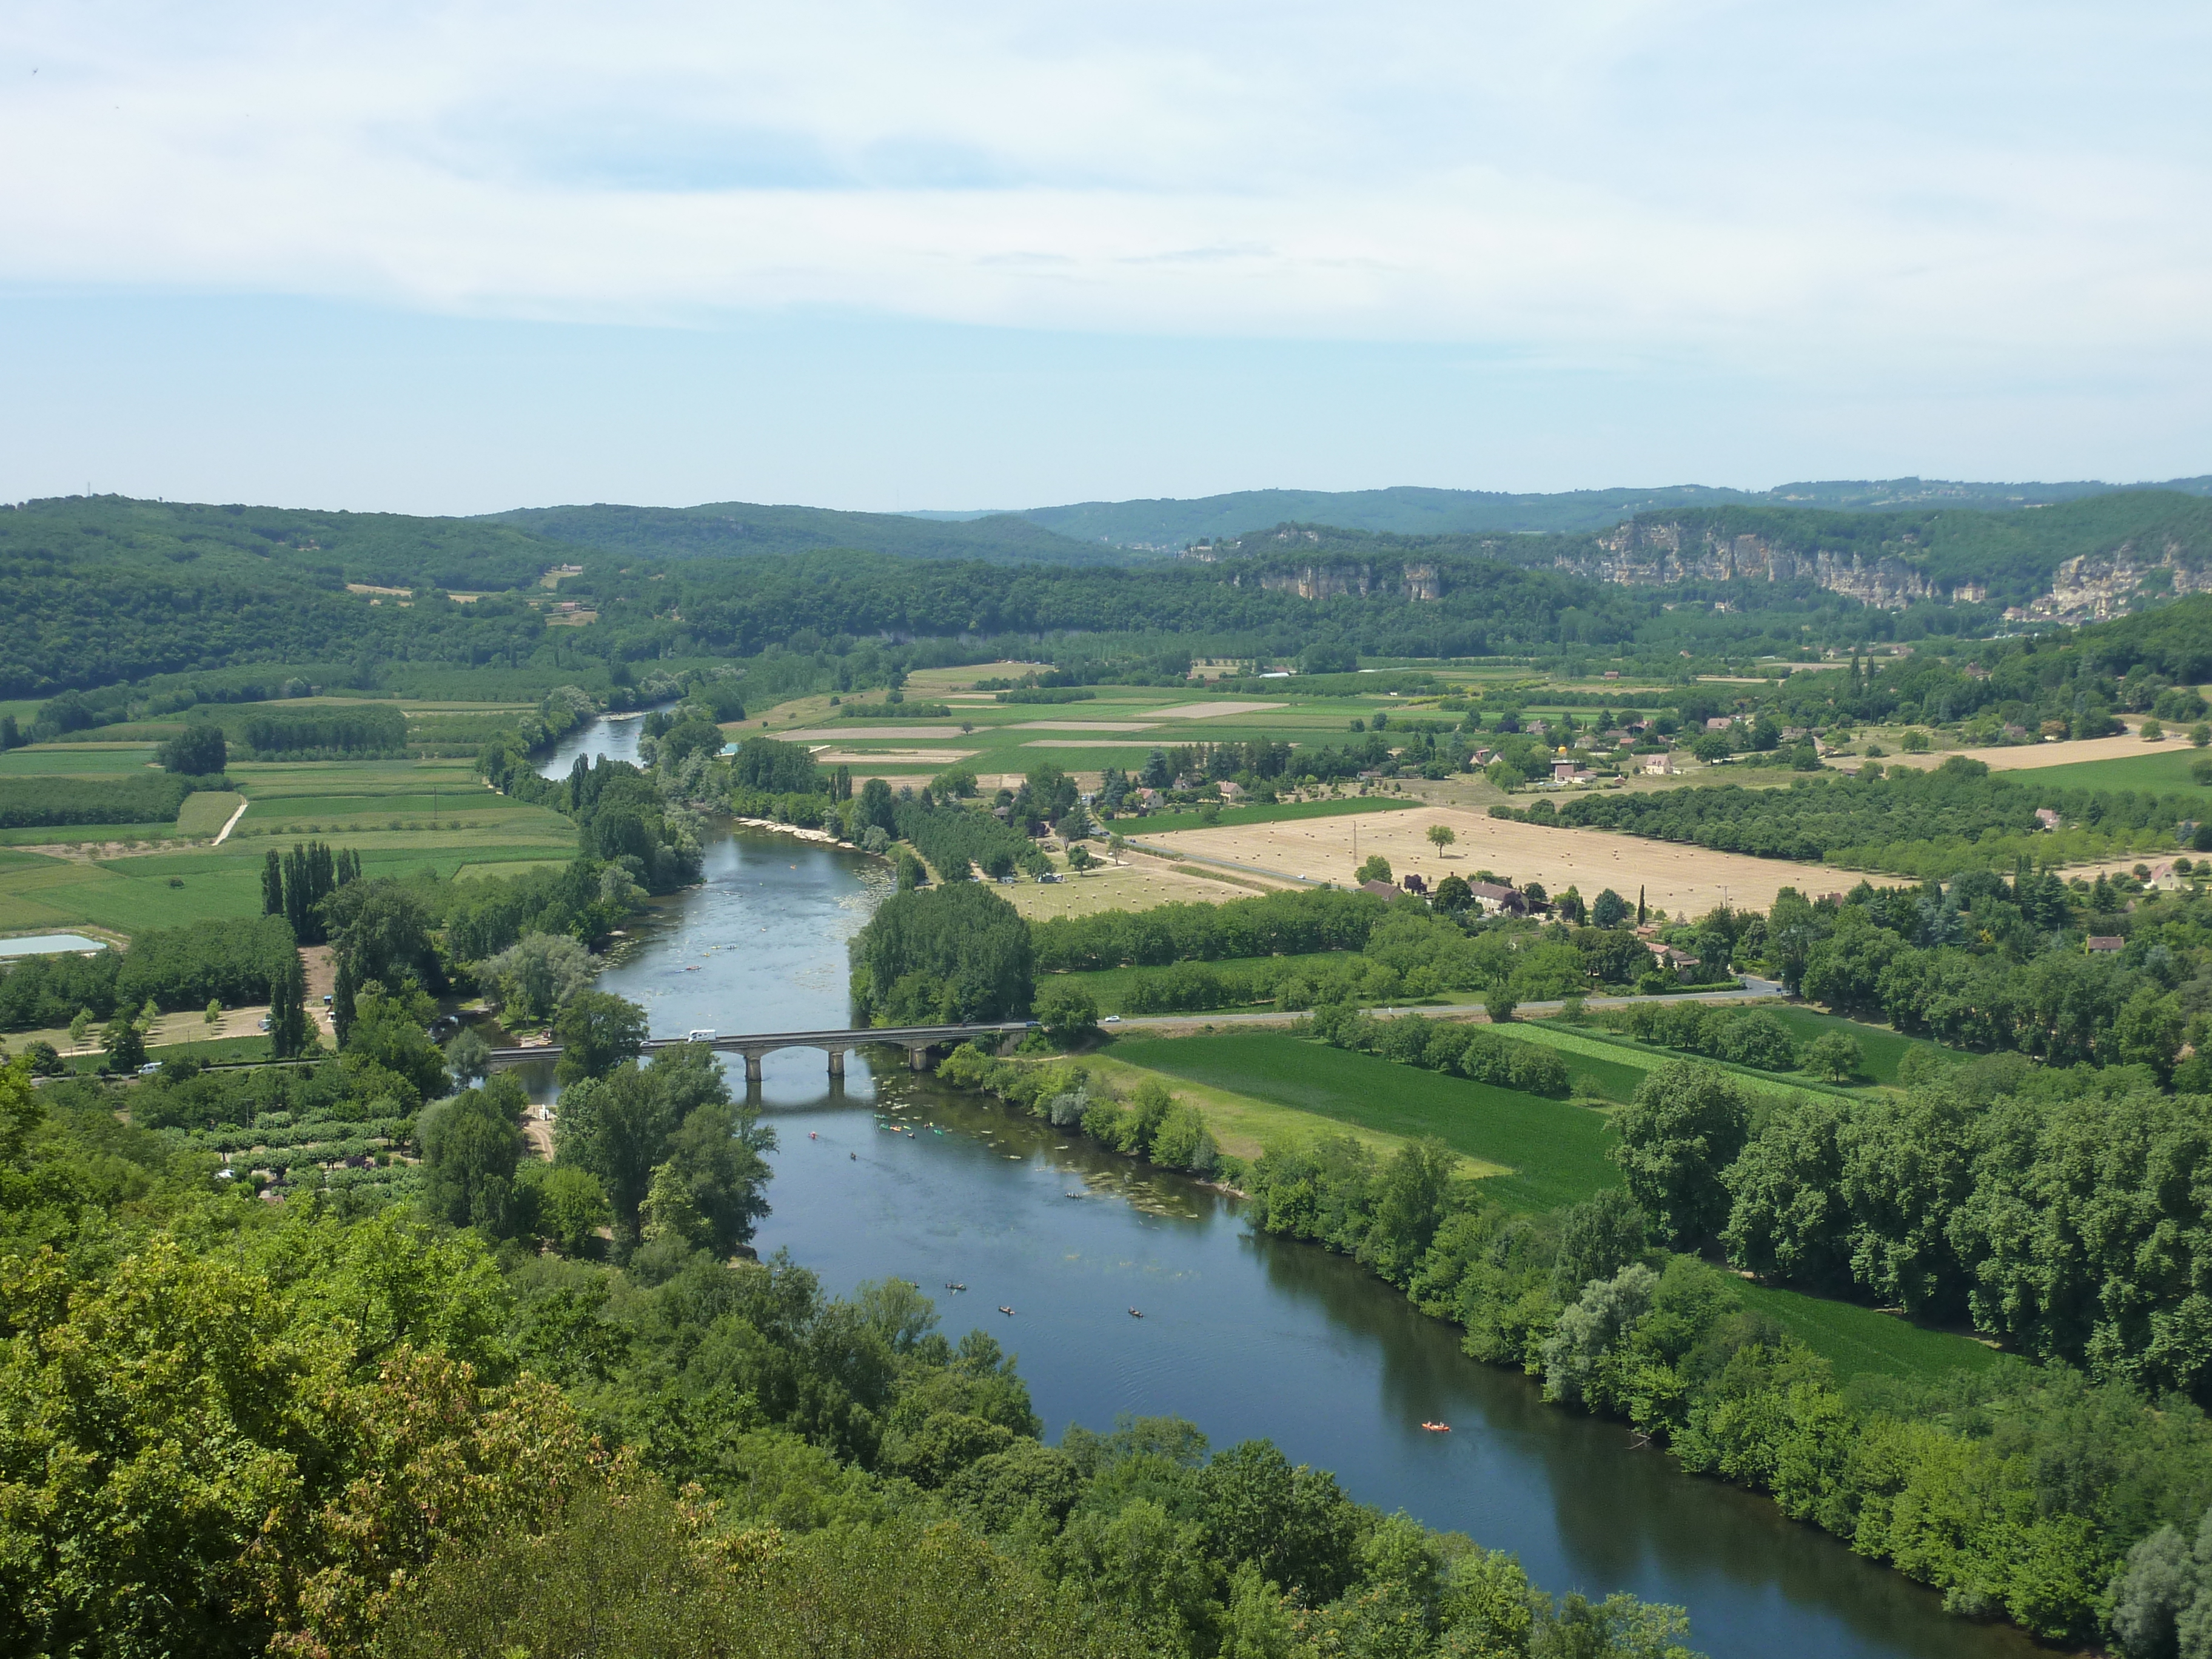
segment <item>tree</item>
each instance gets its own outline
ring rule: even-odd
[[[1425,831],[1426,838],[1442,857],[1446,849],[1455,843],[1457,837],[1455,830],[1443,823],[1431,823]]]
[[[1096,861],[1086,846],[1079,842],[1071,847],[1068,853],[1068,865],[1071,869],[1079,872],[1087,872]]]
[[[859,1018],[887,1025],[1020,1018],[1029,1011],[1034,973],[1034,948],[1029,926],[1008,902],[987,888],[966,881],[896,894],[884,903],[848,947],[852,963],[851,992]]]
[[[1638,927],[1644,925],[1647,920],[1647,909],[1645,899],[1645,888],[1639,884],[1639,894],[1636,907],[1635,921]]]
[[[1552,1275],[1552,1294],[1562,1305],[1570,1305],[1592,1281],[1607,1280],[1641,1256],[1648,1241],[1649,1218],[1626,1190],[1605,1189],[1566,1211],[1562,1218],[1559,1249]]]
[[[861,826],[879,828],[895,839],[898,833],[896,814],[896,801],[889,782],[882,778],[869,778],[862,785],[857,799],[856,820]]]
[[[589,986],[597,968],[585,947],[568,935],[534,932],[523,934],[513,945],[479,965],[479,983],[489,981],[499,988],[506,1011],[528,1020],[551,1017]]]
[[[277,1059],[290,1059],[307,1050],[312,1033],[305,1006],[306,983],[296,949],[281,957],[270,981],[269,993],[270,1003],[270,1033],[271,1055]]]
[[[107,1057],[105,1069],[116,1073],[132,1073],[145,1062],[146,1050],[143,1034],[134,1022],[125,1014],[118,1013],[103,1030],[100,1044]]]
[[[526,1091],[512,1074],[501,1074],[484,1085],[428,1108],[418,1120],[417,1138],[423,1152],[423,1205],[429,1213],[453,1226],[472,1226],[489,1237],[505,1237],[514,1231],[514,1180],[526,1143],[515,1120],[528,1105]]]
[[[1624,1170],[1629,1192],[1674,1244],[1684,1248],[1718,1234],[1728,1220],[1729,1199],[1722,1175],[1741,1151],[1747,1135],[1750,1113],[1742,1089],[1730,1075],[1711,1065],[1685,1060],[1670,1063],[1649,1074],[1616,1122],[1620,1139],[1612,1155]]]
[[[1370,855],[1361,863],[1355,875],[1355,881],[1363,884],[1370,881],[1377,881],[1387,884],[1392,883],[1394,878],[1391,866],[1383,855],[1377,854]]]
[[[1629,907],[1619,893],[1608,887],[1601,890],[1591,903],[1589,915],[1591,924],[1598,928],[1609,929],[1616,927],[1629,915]]]
[[[1436,906],[1448,914],[1455,915],[1467,909],[1473,902],[1471,886],[1457,872],[1446,876],[1439,882],[1431,896]]]
[[[563,1050],[556,1068],[556,1077],[563,1086],[585,1079],[604,1078],[618,1066],[641,1054],[648,1032],[647,1018],[642,1007],[611,994],[584,990],[573,996],[555,1018],[552,1035]]]
[[[389,993],[372,981],[362,988],[356,1003],[356,1015],[343,1046],[342,1062],[360,1095],[369,1099],[380,1092],[393,1095],[411,1091],[412,1100],[394,1103],[409,1109],[446,1093],[448,1082],[441,1054],[424,1029],[433,1006],[420,990]]]
[[[643,1067],[629,1064],[573,1085],[564,1093],[556,1126],[556,1161],[597,1176],[612,1207],[618,1241],[626,1248],[640,1237],[642,1210],[657,1179],[680,1186],[687,1205],[700,1216],[717,1253],[726,1254],[750,1236],[754,1222],[768,1207],[762,1195],[769,1174],[763,1153],[774,1146],[773,1132],[759,1126],[754,1114],[732,1104],[724,1075],[706,1046],[686,1044],[661,1050]]]
[[[83,1048],[94,1021],[94,1016],[88,1008],[81,1008],[70,1022],[69,1030],[73,1048],[80,1049]]]
[[[524,1165],[520,1188],[530,1206],[530,1224],[538,1235],[550,1240],[562,1253],[574,1258],[588,1253],[598,1229],[612,1226],[614,1214],[599,1177],[580,1166],[538,1164]]]
[[[347,1046],[357,1016],[357,983],[350,957],[341,952],[338,958],[332,997],[332,1024],[335,1040],[341,1050]]]
[[[1035,1013],[1048,1036],[1054,1042],[1064,1046],[1092,1034],[1097,1028],[1097,1007],[1090,990],[1079,983],[1055,979],[1048,980],[1035,998]]]
[[[471,1086],[490,1073],[491,1048],[473,1026],[465,1026],[447,1043],[444,1052],[447,1068],[456,1082],[465,1087]]]
[[[227,747],[223,731],[213,723],[196,722],[187,725],[180,734],[161,745],[157,755],[163,768],[170,773],[206,777],[223,772],[227,760]]]
[[[1518,1006],[1517,1000],[1506,983],[1501,982],[1492,987],[1486,994],[1485,1006],[1486,1012],[1493,1024],[1501,1024],[1512,1022]]]
[[[1845,1032],[1831,1030],[1817,1037],[1804,1052],[1804,1068],[1832,1081],[1842,1083],[1859,1074],[1863,1066],[1863,1054],[1859,1042]]]
[[[33,1077],[52,1077],[62,1075],[66,1069],[58,1052],[52,1042],[40,1039],[33,1039],[25,1044],[21,1059]]]
[[[219,998],[211,998],[204,1008],[203,1015],[204,1023],[212,1025],[220,1022],[222,1012],[222,1006]]]
[[[268,915],[283,915],[285,911],[282,857],[273,847],[265,853],[262,874],[263,914]]]
[[[1334,1599],[1353,1578],[1359,1528],[1359,1510],[1339,1489],[1332,1475],[1301,1465],[1294,1468],[1273,1443],[1260,1440],[1243,1442],[1215,1455],[1197,1475],[1206,1535],[1221,1559],[1233,1565],[1248,1564],[1305,1605],[1317,1607]]]

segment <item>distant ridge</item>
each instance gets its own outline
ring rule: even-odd
[[[2212,496],[2212,474],[2152,484],[2119,485],[2094,481],[2049,483],[1964,483],[1917,478],[1794,483],[1761,492],[1696,485],[1515,494],[1406,486],[1347,492],[1264,489],[1197,498],[1097,501],[1023,510],[1018,517],[1073,541],[1143,550],[1172,551],[1194,542],[1234,537],[1275,524],[1294,522],[1406,535],[1497,532],[1574,533],[1607,529],[1639,513],[1733,505],[1806,507],[1856,512],[1941,507],[2001,511],[2051,505],[2120,490],[2156,488]],[[934,513],[901,515],[940,522],[988,520],[981,514]]]
[[[1093,565],[1128,563],[1132,556],[1115,544],[1074,541],[1026,517],[1006,514],[964,518],[845,512],[805,507],[722,502],[678,508],[601,504],[525,508],[484,515],[477,522],[497,524],[580,547],[641,556],[698,557],[787,556],[837,549],[855,549],[897,557],[977,560],[1002,564]]]

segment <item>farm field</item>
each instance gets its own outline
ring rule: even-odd
[[[925,747],[933,757],[957,751],[988,789],[1046,761],[1090,777],[1109,765],[1134,771],[1155,746],[1264,738],[1307,749],[1348,740],[1351,720],[1383,710],[1413,718],[1426,716],[1455,723],[1459,717],[1388,696],[1267,700],[1194,698],[1188,687],[1095,687],[1092,698],[1063,704],[1001,704],[990,694],[961,690],[979,678],[1018,677],[1024,665],[998,665],[917,672],[904,688],[909,702],[949,703],[947,717],[884,723],[842,720],[825,693],[789,701],[723,727],[732,740],[758,734],[805,743],[853,766],[856,775],[913,782],[946,769],[949,761],[918,758],[913,751]],[[871,701],[878,694],[855,692],[851,700]]]
[[[1534,1212],[1570,1205],[1620,1182],[1620,1173],[1607,1156],[1613,1133],[1604,1115],[1587,1108],[1409,1067],[1279,1033],[1255,1032],[1175,1038],[1123,1038],[1112,1044],[1113,1057],[1181,1080],[1242,1093],[1261,1101],[1383,1133],[1411,1138],[1435,1134],[1457,1152],[1507,1171],[1486,1178],[1485,1191],[1511,1207]]]
[[[1358,862],[1376,853],[1387,859],[1395,877],[1420,872],[1431,886],[1452,872],[1473,880],[1482,869],[1519,884],[1535,879],[1553,895],[1574,884],[1587,900],[1609,886],[1633,904],[1640,889],[1653,908],[1698,916],[1723,902],[1765,911],[1784,885],[1813,895],[1838,890],[1857,879],[1823,866],[1571,829],[1497,819],[1464,807],[1441,806],[1403,813],[1195,830],[1146,837],[1147,843],[1223,860],[1312,883],[1350,884]],[[1425,836],[1431,823],[1449,827],[1457,841],[1442,858]]]
[[[10,776],[118,775],[139,770],[155,763],[156,747],[149,743],[46,745],[17,749],[0,754],[0,788]]]
[[[2133,754],[2057,765],[2039,770],[2038,780],[2060,787],[2163,793],[2199,791],[2206,788],[2192,777],[2190,768],[2212,750],[2198,750],[2182,740],[2172,738],[2159,745],[2136,744]]]
[[[1775,1006],[1771,1011],[1782,1019],[1802,1045],[1831,1031],[1839,1031],[1858,1042],[1865,1060],[1865,1075],[1878,1084],[1895,1085],[1899,1067],[1906,1054],[1918,1048],[1947,1063],[1963,1064],[1974,1056],[1926,1040],[1914,1038],[1887,1028],[1824,1013],[1808,1007]]]
[[[1170,902],[1218,902],[1280,889],[1279,884],[1260,878],[1231,879],[1223,872],[1207,872],[1204,866],[1132,854],[1121,864],[1097,866],[1079,877],[1061,868],[1065,879],[1059,883],[1042,884],[1028,880],[994,888],[1024,919],[1033,921],[1091,915],[1110,909],[1138,909]]]
[[[1170,1087],[1179,1099],[1201,1112],[1218,1145],[1226,1152],[1245,1158],[1257,1157],[1266,1145],[1298,1140],[1322,1132],[1350,1133],[1385,1157],[1404,1144],[1407,1137],[1346,1122],[1322,1121],[1309,1111],[1270,1102],[1236,1090],[1201,1083],[1121,1060],[1112,1054],[1088,1054],[1081,1060],[1096,1075],[1125,1092],[1146,1079],[1156,1079]],[[1489,1176],[1504,1174],[1503,1166],[1469,1158],[1462,1166],[1469,1175]]]
[[[465,867],[473,874],[501,873],[572,858],[576,845],[574,823],[550,809],[514,802],[484,788],[468,760],[240,763],[228,769],[239,794],[198,793],[187,799],[179,825],[82,825],[0,831],[0,845],[67,848],[65,855],[13,854],[0,866],[0,934],[86,923],[125,934],[211,916],[252,916],[260,912],[260,868],[268,850],[311,838],[359,851],[367,874],[398,874],[430,868],[449,879]],[[248,811],[222,847],[207,845],[243,797]],[[9,756],[76,754],[87,751],[33,750]]]
[[[1881,759],[1886,768],[1902,766],[1924,770],[1941,764],[1956,753],[1986,763],[1992,771],[2036,770],[2140,757],[2150,748],[2137,733],[2137,726],[2130,724],[2123,734],[2112,737],[1995,747],[1952,747],[1915,756],[1900,752],[1897,743],[1905,728],[1869,730],[1862,735],[1878,738],[1887,752]],[[2167,748],[2185,747],[2183,742],[2169,737]]]

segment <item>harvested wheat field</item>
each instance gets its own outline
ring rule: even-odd
[[[1590,830],[1552,827],[1491,818],[1485,813],[1448,808],[1181,831],[1145,838],[1147,844],[1227,860],[1285,876],[1349,884],[1359,860],[1381,853],[1398,879],[1417,872],[1432,886],[1449,873],[1472,879],[1482,869],[1517,885],[1535,880],[1553,895],[1573,884],[1587,900],[1609,886],[1633,902],[1641,886],[1650,906],[1697,916],[1723,901],[1764,910],[1785,884],[1811,896],[1848,889],[1862,878],[1858,873]],[[1449,827],[1457,839],[1443,857],[1425,837],[1431,823]]]

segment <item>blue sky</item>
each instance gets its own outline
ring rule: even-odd
[[[559,501],[772,500],[865,508],[1006,506],[1272,486],[1542,489],[1691,481],[1759,486],[1807,477],[2154,477],[2212,471],[2212,8],[2184,5],[1575,3],[1111,5],[387,4],[307,16],[295,5],[17,0],[0,22],[0,497],[98,491],[443,513]]]

